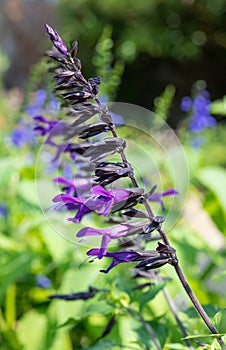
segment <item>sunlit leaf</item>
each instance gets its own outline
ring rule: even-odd
[[[213,321],[215,325],[219,332],[225,332],[226,334],[226,308],[222,309],[221,311],[217,312],[213,319]]]
[[[225,187],[226,181],[226,171],[223,169],[219,167],[205,167],[200,170],[197,175],[198,178],[201,182],[204,185],[214,193],[218,199],[224,210],[226,213],[226,185]]]

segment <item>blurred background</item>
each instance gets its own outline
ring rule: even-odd
[[[44,50],[50,47],[44,31],[43,26],[46,21],[60,32],[67,43],[77,38],[79,42],[79,56],[83,63],[85,73],[89,76],[93,74],[93,50],[106,26],[110,26],[112,33],[111,37],[114,45],[112,52],[114,60],[122,60],[125,64],[121,85],[117,91],[116,100],[136,104],[153,109],[153,102],[155,97],[160,95],[167,84],[174,84],[176,88],[176,94],[173,107],[174,120],[178,114],[178,102],[182,96],[189,94],[191,86],[194,82],[201,79],[206,81],[213,99],[219,98],[225,91],[225,82],[224,73],[226,69],[225,51],[226,43],[225,0],[203,0],[139,1],[127,0],[109,1],[55,0],[1,0],[0,29],[0,47],[2,51],[8,58],[8,68],[4,75],[3,82],[7,89],[18,87],[24,89],[28,81],[32,65],[36,64],[40,59]]]
[[[181,218],[169,233],[171,243],[177,250],[181,264],[192,287],[220,332],[225,332],[226,326],[225,297],[226,219],[226,123],[226,19],[226,0],[26,0],[0,0],[0,246],[0,348],[4,350],[86,350],[155,349],[147,330],[140,321],[141,317],[147,319],[163,349],[185,349],[181,334],[162,292],[163,284],[156,284],[146,287],[147,279],[140,279],[145,288],[138,288],[129,264],[122,264],[106,275],[100,273],[99,269],[109,266],[109,261],[84,262],[86,250],[84,246],[76,247],[71,239],[64,239],[56,232],[56,228],[63,229],[61,217],[54,216],[51,226],[41,211],[51,205],[51,199],[61,190],[53,184],[52,178],[60,175],[70,180],[75,173],[70,164],[60,164],[58,169],[44,148],[41,161],[37,161],[42,143],[34,132],[34,117],[38,115],[54,121],[64,116],[53,93],[52,74],[47,74],[48,66],[43,53],[53,47],[44,30],[45,22],[55,28],[68,46],[76,39],[78,40],[78,55],[82,63],[84,76],[91,77],[99,75],[101,79],[100,95],[105,100],[131,103],[151,110],[168,123],[178,137],[187,167],[181,165],[177,150],[172,146],[168,150],[173,160],[173,169],[168,169],[158,150],[146,141],[142,134],[130,131],[127,126],[120,128],[120,136],[125,137],[129,136],[145,151],[161,173],[161,188],[157,188],[159,192],[174,187],[174,169],[190,191],[175,196],[175,213],[171,205],[172,198],[164,197],[166,212],[161,211],[158,203],[153,203],[154,210],[173,222],[178,219],[178,209]],[[160,270],[167,283],[167,287],[189,334],[207,334],[207,329],[199,319],[184,294],[170,266]],[[62,300],[49,300],[49,294],[87,292],[90,285],[110,291],[106,294],[99,294],[89,301],[79,300],[69,303]],[[210,337],[201,339],[213,350],[216,341]],[[67,224],[68,237],[76,236],[73,224]],[[113,330],[102,337],[107,326],[116,319]],[[150,186],[151,182],[149,163],[145,162],[144,166]],[[139,162],[143,157],[134,148],[131,153]],[[103,224],[97,215],[91,218],[97,227]],[[46,204],[40,208],[40,198]],[[38,186],[40,197],[35,193]],[[130,306],[136,310],[131,312]]]

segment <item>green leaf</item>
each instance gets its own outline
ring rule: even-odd
[[[113,305],[110,304],[103,300],[99,301],[96,301],[89,305],[85,304],[85,307],[81,314],[82,318],[88,317],[90,315],[97,314],[106,315],[110,314],[113,310],[114,309]]]
[[[140,327],[133,330],[137,333],[137,336],[139,343],[145,345],[149,350],[150,346],[151,348],[152,342],[150,338],[150,335],[144,327]]]
[[[84,319],[85,319],[91,315],[97,314],[102,315],[107,315],[112,313],[114,309],[113,305],[111,305],[105,301],[104,300],[100,301],[95,301],[89,304],[88,305],[89,301],[86,301],[86,302],[83,308],[75,317],[71,317],[63,323],[59,325],[60,328],[66,326],[74,325],[78,324],[78,322]],[[65,303],[71,303],[69,304],[74,303],[75,306],[77,302],[78,303],[80,302],[78,301],[71,301]]]
[[[220,100],[221,99],[217,100],[216,100],[211,103],[211,114],[218,114],[222,116],[226,116],[226,96],[225,96]]]
[[[15,255],[9,258],[9,260],[0,266],[0,277],[1,275],[0,284],[0,299],[2,298],[6,290],[9,285],[15,283],[20,278],[26,274],[30,269],[30,267],[32,259],[30,252],[21,252],[21,253],[15,256]]]
[[[163,348],[165,344],[168,337],[169,332],[167,327],[156,320],[157,321],[145,322],[150,325],[150,326],[153,331],[153,333],[155,336],[156,343],[159,343],[160,347]],[[150,334],[144,326],[142,326],[134,330],[138,333],[137,334],[139,342],[149,348],[154,345],[155,345],[152,340],[150,336]]]
[[[69,319],[62,324],[61,323],[58,327],[57,325],[57,328],[62,328],[66,326],[73,326],[77,325],[80,321],[79,317],[78,319],[77,319],[70,317]]]
[[[22,244],[18,242],[14,239],[8,236],[1,234],[0,235],[0,245],[1,249],[2,249],[9,252],[17,252],[21,250],[22,250]]]
[[[85,347],[84,350],[113,350],[114,348],[114,346],[116,346],[112,340],[105,340],[100,342],[99,342],[93,346],[89,347]]]
[[[167,343],[167,348],[175,350],[185,350],[189,349],[185,346],[181,344],[177,343],[174,343],[170,344],[172,343]]]
[[[184,340],[189,339],[204,338],[219,338],[225,335],[225,333],[221,333],[223,334],[199,334],[188,336],[184,338],[181,338]]]
[[[164,287],[166,283],[167,282],[160,282],[162,283],[158,283],[154,285],[152,285],[150,286],[148,291],[141,294],[139,300],[140,308],[143,308],[150,300],[154,299],[154,298]]]
[[[32,310],[25,314],[20,321],[18,325],[18,336],[23,346],[23,350],[30,350],[31,348],[31,343],[32,345],[32,350],[45,350],[45,345],[47,328],[48,322],[47,323],[47,318],[45,315],[41,314],[34,310]]]
[[[209,317],[214,317],[215,314],[216,316],[216,311],[217,313],[220,309],[219,306],[211,304],[206,304],[208,305],[202,305],[203,308]],[[184,311],[180,311],[186,314],[189,318],[197,318],[201,317],[199,315],[193,306],[191,307],[190,307]]]
[[[74,252],[74,245],[67,240],[59,234],[61,227],[59,222],[58,230],[60,230],[58,232],[54,231],[52,226],[50,226],[48,222],[44,222],[41,226],[41,234],[44,241],[50,254],[55,262],[59,262],[63,260],[67,257],[71,257]]]
[[[219,167],[205,167],[207,168],[203,168],[198,172],[197,176],[201,183],[213,192],[218,199],[223,208],[226,214],[226,185],[225,187],[226,181],[226,171],[223,169]]]
[[[22,180],[18,185],[18,186],[17,190],[20,197],[32,206],[39,207],[38,201],[36,193],[35,182],[34,180]]]
[[[226,332],[226,308],[222,309],[221,311],[217,312],[213,319],[213,323],[214,323],[219,332]]]
[[[168,337],[169,332],[168,327],[167,327],[163,324],[156,320],[157,321],[153,321],[149,322],[149,323],[154,331],[155,334],[158,335],[158,339],[162,348],[163,348],[165,344]]]

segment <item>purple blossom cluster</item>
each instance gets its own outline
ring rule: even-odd
[[[35,134],[33,131],[33,128],[31,123],[28,123],[21,120],[16,128],[11,132],[10,136],[10,140],[11,144],[17,148],[21,148],[27,145],[33,145],[36,143],[36,139]]]
[[[137,261],[143,262],[136,267],[146,270],[153,269],[168,263],[172,263],[172,256],[174,252],[169,250],[167,246],[161,243],[154,251],[145,250],[145,241],[155,239],[153,232],[160,231],[164,218],[153,214],[149,205],[151,201],[158,202],[164,211],[163,197],[177,194],[177,190],[171,189],[161,193],[155,192],[156,186],[149,191],[140,188],[134,176],[133,168],[127,160],[124,151],[126,147],[125,140],[117,136],[113,115],[109,112],[107,104],[101,102],[98,96],[98,89],[100,82],[100,77],[85,79],[81,71],[81,63],[77,56],[77,42],[74,42],[70,51],[55,30],[46,24],[46,30],[55,48],[45,54],[56,63],[51,69],[54,73],[54,77],[56,82],[55,91],[63,101],[62,106],[66,108],[68,118],[63,120],[49,120],[39,115],[35,117],[35,130],[38,135],[46,136],[45,143],[55,148],[55,156],[53,161],[59,160],[63,154],[68,154],[76,167],[76,175],[70,180],[62,176],[55,178],[54,182],[61,186],[61,193],[54,197],[52,209],[59,211],[66,210],[72,215],[67,219],[75,224],[83,222],[85,216],[90,215],[104,216],[105,228],[83,227],[77,234],[78,238],[84,239],[90,236],[101,236],[101,246],[90,249],[86,254],[92,259],[110,258],[112,261],[107,269],[100,271],[106,273],[119,264]],[[109,244],[115,240],[125,246],[130,240],[130,247],[114,252],[109,251]],[[128,178],[132,185],[127,188],[118,188],[120,178]],[[119,160],[114,162],[107,159],[114,154],[119,156]]]
[[[209,94],[207,90],[202,90],[193,100],[189,97],[187,96],[182,99],[181,104],[181,110],[184,112],[190,112],[192,113],[192,117],[190,125],[190,129],[193,133],[197,133],[201,132],[205,129],[210,127],[214,127],[217,123],[215,118],[211,116],[210,112],[210,108],[211,102],[209,98]]]
[[[17,127],[11,132],[10,136],[10,140],[11,144],[18,148],[21,148],[27,145],[35,145],[37,137],[37,132],[34,132],[33,119],[46,120],[41,116],[46,113],[56,114],[59,109],[59,103],[55,96],[51,96],[48,100],[47,91],[40,88],[35,94],[34,101],[30,103],[25,107],[25,111],[30,120],[25,121],[21,119],[19,122]]]

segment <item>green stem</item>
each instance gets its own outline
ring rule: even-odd
[[[6,295],[5,313],[6,321],[7,325],[12,329],[16,319],[16,285],[14,284],[12,285],[11,285],[7,288]]]

